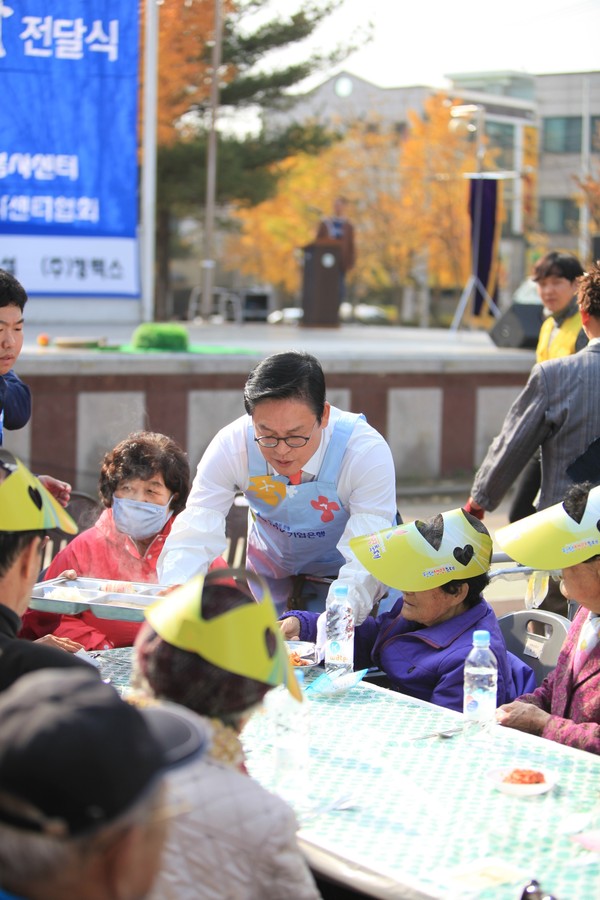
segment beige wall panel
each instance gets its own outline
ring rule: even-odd
[[[482,461],[492,440],[500,431],[505,417],[512,403],[521,391],[519,387],[480,388],[477,392],[476,407],[475,442],[475,462],[478,466]]]
[[[442,390],[435,388],[422,388],[417,390],[401,389],[391,389],[388,394],[388,440],[395,462],[397,479],[403,481],[413,478],[426,477],[439,477],[441,458],[442,399]]]
[[[145,396],[143,392],[89,392],[79,394],[77,400],[78,417],[77,422],[77,461],[78,482],[74,488],[96,494],[101,462],[104,454],[130,433],[145,428]]]
[[[232,421],[244,414],[243,397],[242,391],[224,390],[226,391],[190,391],[188,395],[188,453],[193,475],[200,459],[211,440],[220,429]]]

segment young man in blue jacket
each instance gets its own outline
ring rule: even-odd
[[[7,271],[0,269],[0,446],[3,442],[3,429],[16,430],[22,428],[27,424],[31,415],[31,395],[29,389],[12,370],[23,346],[24,307],[27,300],[27,294],[19,282]]]
[[[2,446],[4,430],[17,430],[24,427],[31,417],[31,395],[30,390],[15,373],[13,369],[23,347],[24,307],[28,299],[26,291],[16,278],[6,270],[0,269],[0,446]],[[70,499],[71,485],[47,475],[38,476],[42,483],[61,505],[66,506]]]

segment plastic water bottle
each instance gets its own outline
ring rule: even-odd
[[[354,661],[354,630],[355,626],[353,610],[348,600],[348,585],[335,583],[328,595],[326,603],[326,633],[325,656],[325,669],[330,674],[344,674],[353,671]]]
[[[478,630],[473,633],[473,647],[466,659],[464,667],[464,703],[463,710],[464,714],[469,720],[483,725],[495,724],[495,717],[497,698],[497,679],[498,665],[496,657],[490,648],[490,633],[486,630]]]
[[[269,692],[264,700],[271,725],[273,756],[273,764],[276,792],[291,802],[295,802],[302,793],[298,785],[306,785],[309,781],[309,701],[303,691],[303,702],[295,699],[283,685]],[[301,688],[304,687],[304,672],[295,669],[295,674]]]

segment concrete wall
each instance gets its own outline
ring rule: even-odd
[[[60,356],[22,356],[17,371],[30,387],[34,398],[31,423],[18,433],[5,432],[5,446],[21,456],[36,471],[69,480],[77,489],[94,492],[103,453],[133,430],[147,428],[172,435],[187,451],[194,468],[214,433],[243,412],[242,388],[253,361],[246,357],[163,354],[154,356],[128,356],[79,352]],[[528,354],[509,366],[496,355],[477,363],[438,360],[430,363],[392,360],[358,360],[350,354],[347,360],[323,360],[330,402],[343,408],[365,413],[369,422],[385,436],[391,446],[400,483],[460,477],[468,481],[483,457],[491,439],[498,432],[509,405],[525,383],[531,363]]]

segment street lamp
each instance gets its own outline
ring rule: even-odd
[[[211,64],[212,68],[210,98],[210,119],[207,150],[206,190],[204,240],[204,258],[202,262],[202,299],[201,306],[203,319],[208,320],[212,312],[215,262],[214,255],[214,229],[217,165],[217,119],[219,100],[219,77],[222,49],[222,17],[221,0],[215,0],[215,8],[214,35]]]

